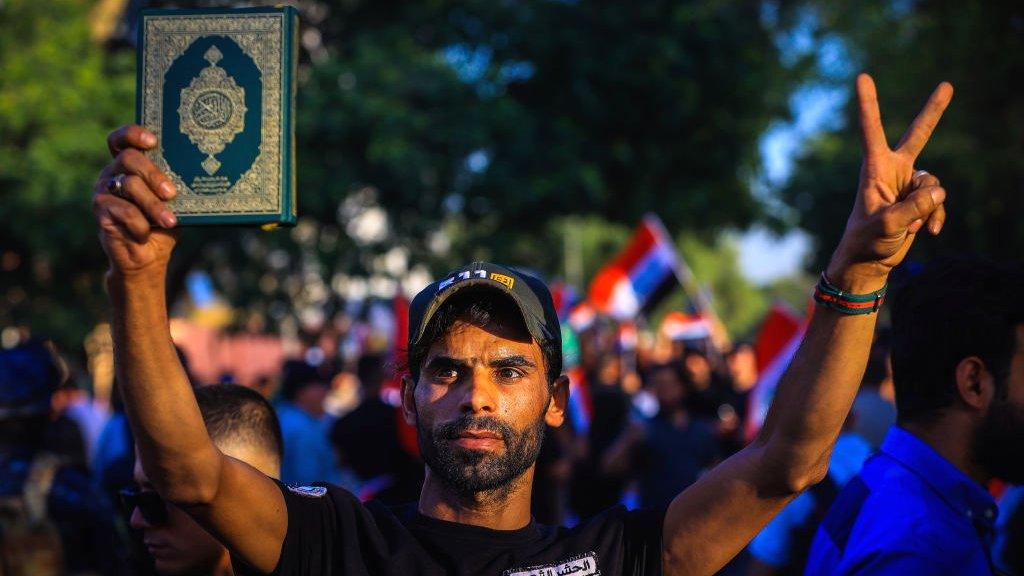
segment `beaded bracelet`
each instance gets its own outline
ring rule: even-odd
[[[866,294],[853,294],[847,293],[837,287],[830,282],[823,272],[815,289],[813,297],[818,304],[844,314],[855,315],[876,313],[884,302],[888,286],[887,282],[880,290]]]

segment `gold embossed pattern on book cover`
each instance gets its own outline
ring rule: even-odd
[[[211,177],[220,166],[216,156],[244,127],[244,90],[216,64],[219,58],[216,48],[203,55],[210,64],[183,92],[180,111],[181,125],[162,126],[164,78],[169,68],[198,38],[215,35],[230,37],[255,64],[262,77],[262,116],[259,153],[252,165],[225,194],[197,194],[168,164],[160,147],[153,156],[155,164],[174,181],[180,193],[171,205],[177,214],[276,214],[282,210],[281,169],[282,115],[282,41],[283,17],[279,14],[241,14],[237,15],[152,16],[144,20],[144,69],[141,120],[162,141],[163,130],[181,130],[207,157],[201,165]],[[205,135],[199,139],[192,123],[200,123]]]

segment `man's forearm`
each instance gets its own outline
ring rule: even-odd
[[[782,489],[798,491],[822,479],[827,471],[829,454],[847,416],[864,373],[876,323],[876,314],[860,315],[845,315],[819,306],[810,321],[804,338],[791,364],[779,384],[766,421],[757,441],[763,448],[766,481],[779,483]]]
[[[134,275],[128,278],[112,273],[106,279],[112,305],[112,332],[117,373],[127,413],[143,465],[150,479],[165,498],[184,503],[207,501],[216,489],[222,457],[209,438],[189,382],[170,338],[166,304],[164,274]]]

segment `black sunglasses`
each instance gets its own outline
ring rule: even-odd
[[[144,520],[151,525],[161,525],[167,522],[167,510],[165,502],[155,490],[141,490],[134,488],[128,488],[119,491],[121,506],[126,516],[130,518],[135,508],[139,509]]]

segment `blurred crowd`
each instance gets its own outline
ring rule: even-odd
[[[662,330],[648,331],[596,316],[580,327],[563,326],[565,368],[572,385],[566,425],[547,431],[535,474],[532,512],[540,523],[572,525],[618,502],[630,507],[662,507],[709,469],[754,439],[763,413],[752,393],[764,380],[753,343],[716,344],[709,334],[670,334]],[[169,564],[171,538],[158,533],[173,517],[152,509],[165,505],[140,501],[145,477],[136,463],[131,434],[119,397],[108,328],[100,326],[88,337],[81,354],[62,354],[50,343],[24,336],[0,353],[0,552],[6,565],[37,566],[22,573],[47,574],[46,567],[64,563],[72,573],[121,574],[148,573],[216,573],[209,557]],[[401,503],[417,500],[423,475],[414,429],[403,420],[399,406],[402,350],[390,343],[403,340],[378,333],[370,322],[349,319],[326,330],[305,333],[288,345],[278,371],[241,381],[228,371],[211,383],[192,377],[197,388],[244,389],[254,398],[218,392],[198,403],[216,444],[221,429],[230,448],[232,434],[262,435],[268,458],[235,456],[286,482],[299,485],[328,480],[367,500]],[[887,333],[877,334],[860,394],[832,455],[828,479],[790,504],[725,572],[732,574],[800,574],[816,527],[840,489],[879,445],[895,418]],[[199,555],[199,549],[185,543],[178,552]],[[181,361],[188,372],[189,356],[180,350]],[[1011,488],[1005,501],[1020,501]],[[230,401],[250,409],[224,407]]]

